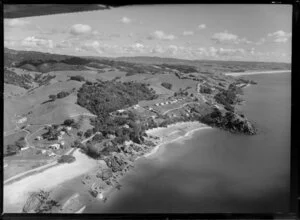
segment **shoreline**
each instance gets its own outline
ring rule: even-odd
[[[78,149],[72,154],[77,158],[73,163],[67,164],[67,163],[52,167],[36,174],[31,175],[20,180],[7,185],[4,185],[3,190],[3,198],[4,204],[3,208],[5,212],[22,212],[23,205],[24,205],[30,192],[34,192],[41,189],[50,191],[59,185],[67,181],[75,178],[91,170],[97,165],[97,161],[91,159],[86,155],[82,153]]]
[[[165,141],[160,143],[153,148],[150,152],[146,153],[143,157],[147,158],[151,156],[152,156],[158,152],[160,148],[165,146],[166,145],[180,140],[192,135],[197,131],[205,129],[211,129],[212,127],[206,125],[202,126],[204,125],[200,123],[198,124],[202,127],[195,128],[186,132],[184,135],[181,135],[172,140]],[[176,133],[174,132],[178,133],[178,131],[174,131],[169,134]],[[166,129],[168,129],[167,127]]]
[[[54,191],[56,187],[63,184],[68,181],[73,179],[82,183],[83,177],[90,174],[99,171],[99,165],[103,164],[104,160],[95,160],[82,153],[78,149],[73,152],[76,157],[76,162],[69,164],[64,164],[52,167],[36,174],[31,175],[20,180],[4,186],[4,209],[7,212],[12,212],[11,210],[15,210],[14,212],[21,212],[23,205],[27,198],[28,193],[42,189]],[[141,158],[147,159],[154,156],[165,146],[170,143],[178,141],[191,135],[198,130],[213,128],[198,122],[179,122],[166,126],[168,127],[160,127],[147,130],[146,133],[153,138],[156,136],[159,140],[154,141],[155,146],[149,151],[147,146],[141,156],[139,154],[131,163],[127,164],[123,170],[113,173],[113,176],[108,180],[112,182],[99,192],[97,197],[93,199],[104,201],[109,198],[110,194],[116,191],[120,181],[126,174],[126,173],[131,171],[134,166],[136,161]],[[83,185],[84,191],[88,192],[89,188],[89,183]],[[84,207],[79,211],[83,212],[87,205],[83,203]]]
[[[235,72],[223,73],[227,76],[237,76],[250,75],[265,74],[269,74],[284,73],[291,73],[291,70],[271,70],[269,71],[254,71],[250,72],[252,71],[246,72]]]
[[[212,129],[213,127],[207,125],[202,123],[192,121],[194,122],[179,122],[169,125],[166,127],[160,127],[148,130],[145,132],[149,135],[159,137],[160,139],[156,145],[148,152],[143,155],[139,156],[132,162],[133,166],[129,166],[127,171],[123,173],[125,175],[117,175],[116,180],[117,186],[127,174],[125,173],[131,172],[134,165],[135,161],[142,159],[148,159],[152,157],[157,156],[156,154],[164,147],[171,143],[181,140],[193,135],[197,131],[208,129]],[[99,195],[101,195],[101,199],[97,199],[104,201],[108,199],[111,194],[117,191],[116,186],[112,185],[103,190]],[[185,134],[178,134],[184,129]],[[177,133],[175,137],[171,134]],[[175,131],[171,130],[175,128]]]

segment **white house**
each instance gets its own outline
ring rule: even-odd
[[[63,147],[65,143],[66,142],[62,141],[60,143]]]
[[[23,123],[27,121],[27,118],[25,117],[20,119],[19,118],[18,123]]]
[[[56,154],[52,152],[47,155],[49,156],[56,156]]]
[[[41,136],[38,136],[34,139],[39,140],[43,139],[42,138]]]
[[[22,151],[29,149],[29,146],[23,148],[21,148],[21,152]]]
[[[122,113],[126,110],[123,109],[121,109],[116,111],[119,113]]]
[[[60,134],[61,136],[65,134],[65,131],[60,131]]]
[[[68,126],[67,128],[66,126],[66,128],[69,132],[72,128]]]

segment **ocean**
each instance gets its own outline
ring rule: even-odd
[[[206,129],[195,132],[191,138],[168,144],[159,156],[147,159],[139,159],[134,169],[123,178],[121,183],[122,187],[117,193],[113,193],[106,202],[91,200],[87,201],[87,206],[84,213],[221,213],[225,212],[238,213],[287,212],[289,207],[290,165],[291,79],[291,73],[283,73],[281,74],[266,74],[246,76],[246,78],[254,80],[259,84],[244,88],[244,94],[245,104],[239,107],[258,129],[258,134],[253,136],[238,135],[217,129]]]

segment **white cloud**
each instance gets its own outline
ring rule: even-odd
[[[184,31],[183,34],[185,36],[194,35],[194,32],[192,31]]]
[[[4,23],[9,27],[22,27],[30,24],[30,22],[25,20],[16,18],[17,19],[11,19],[7,20],[8,21]]]
[[[291,37],[291,33],[288,33],[281,30],[271,33],[269,33],[268,36],[269,37],[273,39],[273,42],[280,43],[286,43],[289,39]]]
[[[16,45],[16,41],[14,40],[4,40],[4,47],[9,47],[10,48],[15,46]]]
[[[98,42],[100,41],[86,41],[88,42],[84,42],[78,47],[80,51],[81,50],[95,52],[99,54],[103,54],[104,51],[103,50],[102,45]]]
[[[34,36],[31,36],[26,38],[21,41],[21,46],[28,47],[36,47],[53,48],[54,46],[53,41],[51,40],[42,38],[38,38]]]
[[[210,38],[213,40],[217,43],[224,44],[241,44],[239,43],[246,44],[253,44],[253,42],[245,38],[241,38],[237,35],[227,32],[229,31],[226,31],[222,32],[216,33]]]
[[[198,30],[199,28],[201,30],[206,28],[206,24],[201,24],[198,26]]]
[[[211,39],[218,43],[237,43],[239,38],[237,37],[239,36],[226,32],[228,31],[224,31],[224,32],[215,33],[212,37]]]
[[[133,21],[129,18],[125,16],[126,17],[122,17],[120,21],[125,24],[128,24],[132,22]]]
[[[83,24],[76,24],[72,26],[70,30],[70,33],[73,35],[78,35],[87,34],[91,33],[92,29],[89,25]]]
[[[149,36],[148,39],[152,39],[165,40],[173,40],[177,37],[171,34],[167,34],[160,30],[158,30],[156,31]]]

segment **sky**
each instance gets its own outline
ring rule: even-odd
[[[71,55],[86,56],[114,57],[129,56],[153,56],[197,60],[228,60],[253,61],[291,62],[292,6],[288,5],[209,5],[201,4],[195,5],[189,4],[187,5],[152,5],[128,6],[104,10],[21,18],[4,20],[4,46],[15,50],[30,50]]]

